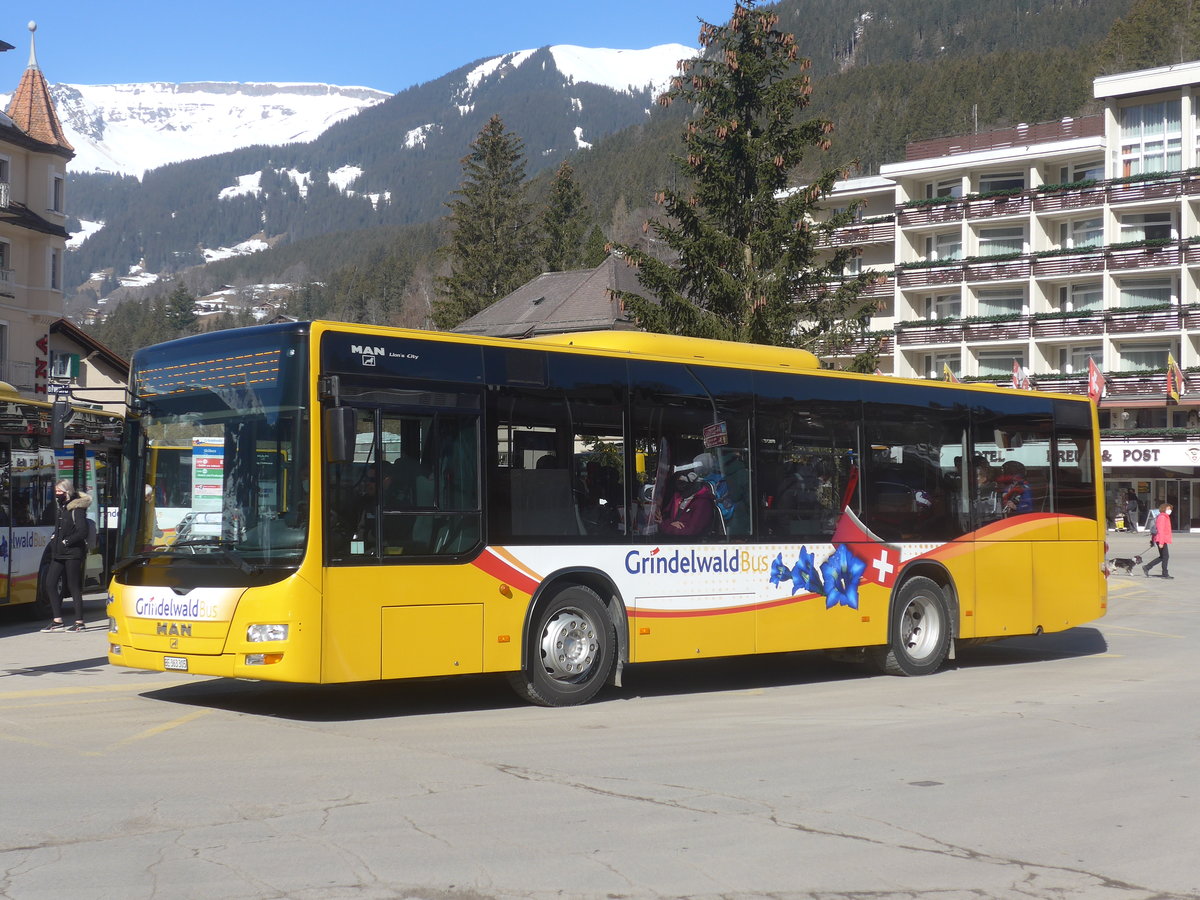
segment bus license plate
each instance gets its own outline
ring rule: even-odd
[[[180,657],[172,657],[168,656],[164,658],[164,665],[165,669],[170,670],[187,671],[188,667],[188,659]]]

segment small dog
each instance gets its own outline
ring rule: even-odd
[[[1142,558],[1139,554],[1131,558],[1112,558],[1111,563],[1114,569],[1123,569],[1129,575],[1133,575],[1133,568],[1142,564]]]

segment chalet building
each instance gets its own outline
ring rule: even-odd
[[[63,262],[67,237],[65,197],[66,164],[75,155],[55,112],[47,83],[37,64],[31,25],[29,62],[5,113],[0,113],[0,378],[25,395],[45,397],[50,375],[50,327],[64,315]],[[12,50],[12,46],[4,43],[2,50]]]
[[[873,338],[882,339],[881,370],[905,377],[941,378],[948,372],[961,379],[1011,384],[1027,374],[1040,389],[1086,394],[1090,359],[1104,375],[1106,393],[1099,405],[1107,486],[1115,512],[1117,496],[1132,488],[1144,506],[1173,502],[1176,528],[1200,528],[1200,61],[1095,79],[1094,96],[1105,108],[1097,115],[909,144],[903,161],[881,166],[880,176],[842,182],[827,202],[830,209],[862,203],[855,223],[838,231],[830,241],[862,248],[852,270],[868,269],[880,275],[870,292],[879,302],[870,326]],[[1182,392],[1168,390],[1168,367],[1172,362],[1182,369]]]

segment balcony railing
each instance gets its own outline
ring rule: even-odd
[[[906,160],[938,159],[951,155],[979,151],[1025,146],[1029,144],[1089,137],[1104,137],[1104,116],[1099,114],[1043,123],[1027,124],[980,133],[955,135],[950,137],[911,142],[906,146]]]
[[[983,218],[1012,215],[1027,215],[1031,207],[1031,196],[1028,192],[1020,195],[972,199],[967,202],[966,213],[968,218]]]
[[[984,197],[970,196],[940,203],[916,202],[912,205],[902,204],[896,207],[896,220],[901,227],[920,227],[960,221],[964,218],[978,219],[1012,215],[1027,215],[1031,209],[1039,214],[1100,207],[1104,205],[1169,200],[1200,193],[1200,172],[1191,171],[1134,181],[1122,179],[1103,180],[1078,188],[1052,186],[1053,190],[1031,189],[1018,194]]]
[[[1179,308],[1144,310],[1133,308],[1083,312],[1075,316],[1055,316],[1051,318],[1025,316],[997,321],[961,320],[899,323],[896,328],[897,344],[903,346],[957,343],[963,341],[991,341],[1041,339],[1058,339],[1066,337],[1099,338],[1106,334],[1134,334],[1178,331],[1188,314],[1200,321],[1200,308],[1184,310]]]
[[[818,240],[817,246],[824,247],[881,243],[893,243],[895,234],[895,221],[845,226]]]
[[[905,346],[927,344],[956,344],[962,342],[964,331],[964,326],[962,322],[952,322],[944,324],[935,324],[903,327],[896,330],[896,345]]]
[[[1165,310],[1160,310],[1149,312],[1135,309],[1125,310],[1111,310],[1106,313],[1108,324],[1107,330],[1111,333],[1148,333],[1164,331],[1176,331],[1180,328],[1182,316],[1179,308]]]
[[[1101,313],[1050,319],[1033,319],[1033,338],[1092,337],[1102,336],[1105,332],[1105,316]]]
[[[1103,185],[1075,190],[1065,190],[1049,192],[1037,192],[1033,199],[1033,211],[1040,212],[1071,211],[1075,210],[1099,207],[1103,206],[1106,200],[1107,194]]]
[[[1160,246],[1106,251],[1106,267],[1110,270],[1122,270],[1152,268],[1166,266],[1177,266],[1182,258],[1181,247],[1176,246]]]
[[[965,336],[968,341],[991,341],[1028,339],[1031,332],[1031,324],[1028,318],[1001,322],[992,322],[966,323]]]
[[[1105,267],[1105,255],[1101,252],[1084,253],[1049,257],[1039,257],[1034,260],[1034,274],[1038,277],[1053,277],[1102,272]]]
[[[1165,372],[1151,373],[1117,373],[1105,375],[1106,389],[1105,405],[1120,405],[1122,401],[1141,399],[1167,399]],[[1035,374],[1033,377],[1037,390],[1065,393],[1084,394],[1087,390],[1087,374]],[[1011,379],[1006,376],[986,381],[1002,386],[1011,386]],[[1194,378],[1188,389],[1197,389]],[[1185,384],[1189,377],[1185,374]]]
[[[911,207],[898,207],[896,215],[898,224],[902,227],[934,225],[961,221],[964,217],[965,203],[960,200],[951,202],[930,205]]]
[[[984,260],[968,263],[965,267],[965,281],[987,281],[1020,278],[1026,278],[1030,275],[1032,263],[1032,257],[993,262]]]

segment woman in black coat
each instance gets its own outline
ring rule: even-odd
[[[81,492],[76,492],[72,480],[61,480],[55,486],[56,513],[54,531],[49,549],[50,561],[46,574],[44,585],[50,596],[53,620],[43,631],[50,632],[65,630],[62,615],[62,597],[59,590],[60,579],[64,574],[67,588],[74,602],[75,624],[67,630],[75,632],[84,631],[82,588],[84,562],[88,552],[88,526],[86,512],[92,501],[91,495]]]

